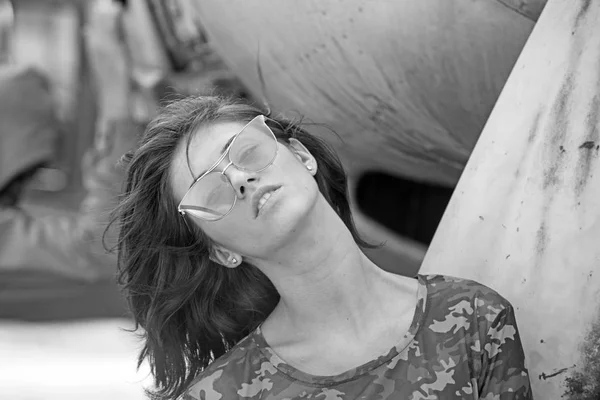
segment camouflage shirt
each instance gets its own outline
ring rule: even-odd
[[[312,399],[323,400],[346,399],[474,399],[489,400],[532,399],[528,374],[524,364],[524,356],[512,306],[508,301],[489,288],[473,281],[438,275],[419,275],[418,301],[414,318],[408,333],[399,339],[398,344],[385,354],[356,368],[335,376],[315,376],[301,371],[287,364],[275,354],[266,342],[259,328],[242,340],[230,351],[209,365],[193,382],[183,396],[183,400],[252,399]]]

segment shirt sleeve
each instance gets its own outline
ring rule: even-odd
[[[525,357],[512,305],[506,305],[499,313],[491,324],[482,344],[482,356],[481,373],[479,379],[479,392],[481,400],[532,400],[532,396],[528,371],[525,366]]]

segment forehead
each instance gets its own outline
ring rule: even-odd
[[[220,122],[213,124],[200,127],[191,134],[187,158],[186,155],[186,147],[188,143],[187,138],[182,140],[179,144],[174,157],[171,167],[172,182],[176,196],[181,199],[189,187],[201,172],[211,167],[218,159],[222,154],[223,146],[244,127],[245,123],[233,122]]]
[[[191,140],[189,144],[189,160],[191,169],[196,173],[211,166],[223,152],[223,148],[231,138],[241,131],[245,124],[237,122],[222,122],[199,128],[191,134]],[[187,145],[187,139],[183,146]]]

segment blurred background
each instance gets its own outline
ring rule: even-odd
[[[353,206],[359,230],[373,242],[385,242],[384,248],[367,253],[383,268],[410,276],[416,273],[470,153],[503,86],[546,1],[480,1],[476,7],[457,1],[392,1],[302,2],[211,0],[0,0],[0,394],[6,399],[144,399],[142,387],[151,385],[145,365],[136,371],[136,358],[140,343],[127,329],[132,329],[125,303],[115,282],[116,257],[105,253],[100,240],[118,191],[121,177],[115,167],[121,155],[134,146],[136,135],[153,116],[161,102],[182,94],[227,93],[245,97],[293,117],[302,116],[333,129],[314,128],[337,148],[348,171]],[[105,134],[110,120],[129,120],[130,127],[113,136]]]

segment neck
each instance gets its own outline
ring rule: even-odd
[[[313,331],[317,329],[331,331],[332,327],[359,334],[372,319],[381,318],[381,314],[385,311],[381,304],[391,290],[390,275],[379,268],[365,256],[355,242],[349,230],[324,198],[320,197],[313,211],[302,221],[302,225],[295,232],[295,236],[266,261],[261,261],[256,264],[271,280],[281,295],[281,301],[272,315],[299,331]]]

